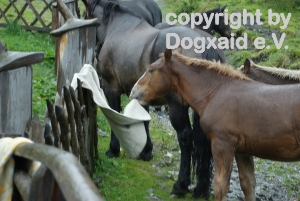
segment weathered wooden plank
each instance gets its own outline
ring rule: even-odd
[[[52,130],[54,137],[54,145],[55,147],[59,147],[59,137],[60,139],[59,132],[58,123],[56,117],[54,113],[54,110],[52,102],[49,100],[47,100],[48,117],[50,118],[51,122]]]
[[[94,56],[94,47],[96,43],[96,27],[81,27],[81,28],[74,30],[69,31],[63,34],[58,40],[56,54],[57,81],[57,92],[61,95],[62,88],[65,84],[67,79],[72,80],[75,73],[79,72],[84,64],[91,64]],[[80,51],[73,51],[78,50]]]
[[[98,201],[102,201],[103,199],[99,193],[95,185],[76,157],[72,154],[56,148],[42,144],[34,143],[25,144],[19,145],[16,149],[14,153],[17,156],[24,157],[28,159],[33,160],[39,161],[49,168],[63,193],[64,197],[68,200],[80,201],[87,200]]]
[[[24,171],[20,170],[17,170],[14,174],[14,182],[16,185],[20,194],[22,197],[23,201],[29,201],[29,197],[30,187],[31,179],[29,175]]]
[[[0,138],[9,137],[11,138],[20,137],[23,135],[21,134],[8,134],[0,133]]]
[[[71,138],[71,144],[70,142],[72,149],[72,153],[77,157],[79,157],[79,151],[78,138],[77,138],[75,125],[74,112],[73,105],[71,100],[71,96],[70,92],[68,88],[64,86],[63,88],[64,98],[64,99],[68,114],[68,122],[70,126]]]
[[[46,166],[42,164],[37,171],[32,179],[30,190],[29,199],[31,200],[52,201],[52,200],[59,201],[63,201],[65,200],[54,178],[52,173],[51,172]]]
[[[31,119],[32,103],[32,68],[29,66],[25,66],[25,67],[17,69],[6,71],[1,71],[0,74],[0,110],[0,133],[11,134],[19,134],[23,135],[24,133],[27,121]]]
[[[62,144],[62,146],[65,151],[69,151],[70,149],[70,136],[69,131],[70,131],[68,123],[68,115],[65,110],[65,109],[56,105],[55,107],[55,111],[57,120],[59,123],[61,132],[60,136],[60,140]]]
[[[42,143],[44,142],[43,131],[43,126],[42,126],[39,118],[37,114],[35,114],[30,123],[31,124],[30,127],[30,131],[31,129],[30,133],[31,133],[30,139],[34,142],[38,143]]]
[[[64,25],[66,20],[64,19],[63,15],[59,12],[58,7],[56,0],[52,0],[53,4],[52,5],[53,9],[52,10],[52,30],[55,30],[59,28]],[[76,11],[77,9],[77,0],[72,0],[68,1],[64,0],[63,2],[67,7],[68,9],[72,14],[75,18],[78,18]]]
[[[0,54],[0,72],[3,71],[10,70],[18,68],[25,66],[29,66],[29,65],[41,62],[44,60],[44,53],[40,52],[18,52],[6,51],[6,53]]]

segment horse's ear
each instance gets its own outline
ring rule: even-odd
[[[165,61],[168,62],[170,61],[172,54],[172,50],[170,49],[166,49],[164,53]]]
[[[179,53],[182,54],[182,46],[180,44],[179,47],[175,50]]]
[[[246,74],[248,74],[250,70],[251,60],[248,58],[247,58],[244,63],[244,74],[248,75]]]
[[[225,8],[226,10],[227,5],[225,5],[221,10],[221,12],[224,12]]]

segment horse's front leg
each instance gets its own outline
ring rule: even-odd
[[[237,163],[239,175],[240,184],[242,189],[245,196],[245,200],[248,201],[254,201],[256,200],[255,195],[255,191],[256,181],[254,173],[254,165],[253,156],[244,155],[238,154],[236,154],[235,158]]]
[[[108,103],[110,107],[118,112],[122,111],[121,110],[121,94],[119,93],[110,85],[103,79],[102,80],[102,81],[104,93],[107,99]],[[119,141],[112,130],[111,131],[111,136],[110,147],[106,154],[109,157],[119,157],[120,153],[120,145]]]
[[[190,174],[191,162],[192,140],[192,132],[191,125],[189,120],[188,111],[189,106],[182,104],[182,99],[178,95],[170,94],[166,96],[169,108],[169,117],[172,125],[177,132],[178,140],[181,152],[180,167],[178,178],[178,181],[173,185],[172,194],[179,195],[185,195],[188,191],[188,187],[191,183]]]
[[[214,185],[214,193],[215,201],[226,201],[226,196],[228,192],[230,183],[230,176],[232,171],[233,165],[233,160],[235,152],[234,147],[229,143],[216,137],[215,137],[211,139],[212,148],[212,152],[215,166]],[[212,136],[217,136],[217,134],[212,134]]]
[[[146,161],[148,161],[152,159],[153,157],[152,151],[153,149],[153,144],[150,137],[149,128],[149,121],[145,121],[144,123],[147,136],[147,140],[146,144],[144,148],[140,154],[139,159]],[[149,112],[149,106],[142,106],[147,110],[145,111]]]

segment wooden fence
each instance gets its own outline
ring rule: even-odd
[[[56,0],[7,0],[5,1],[0,2],[0,27],[5,27],[9,24],[14,23],[18,23],[22,27],[27,30],[32,30],[36,31],[49,32],[57,28],[52,26],[58,23],[56,22],[57,16],[52,14],[52,4],[56,2]],[[67,4],[71,2],[76,2],[76,8],[79,17],[79,10],[77,5],[77,0],[64,0],[63,3]]]

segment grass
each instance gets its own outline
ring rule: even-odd
[[[54,71],[55,49],[55,45],[52,39],[48,33],[29,32],[24,30],[17,24],[12,23],[8,27],[4,28],[0,28],[0,40],[7,45],[8,51],[33,52],[44,52],[44,61],[40,63],[32,65],[33,71],[33,112],[32,110],[33,115],[37,113],[42,122],[44,120],[44,116],[46,105],[46,99],[50,99],[53,103],[55,98],[56,88],[56,77]]]
[[[229,15],[234,12],[241,11],[246,8],[248,12],[254,13],[259,8],[262,14],[262,20],[267,31],[275,32],[275,30],[281,33],[285,33],[287,35],[281,49],[278,50],[275,46],[273,40],[268,39],[267,36],[272,34],[265,35],[261,32],[265,30],[258,30],[254,31],[248,30],[243,26],[237,29],[232,29],[232,33],[237,37],[241,36],[246,32],[248,35],[249,42],[247,51],[251,53],[250,57],[254,61],[262,65],[273,66],[294,69],[299,69],[300,65],[300,55],[298,45],[300,41],[300,29],[298,20],[300,17],[300,1],[294,0],[285,1],[281,0],[277,1],[263,0],[240,0],[236,1],[228,0],[223,0],[215,1],[211,0],[207,1],[187,0],[177,1],[171,0],[167,0],[167,8],[168,12],[174,12],[178,14],[184,12],[188,13],[197,12],[201,12],[215,8],[219,5],[222,7],[227,5],[228,13]],[[289,12],[291,12],[291,18],[286,29],[280,29],[281,23],[277,25],[268,25],[268,9],[271,8],[273,12],[284,13],[286,17]],[[231,66],[238,67],[243,64],[245,58],[241,57],[240,56],[239,50],[224,50]],[[263,37],[268,40],[266,43],[271,45],[271,49],[266,49],[258,50],[254,47],[253,43],[256,37]],[[287,44],[288,50],[283,49]]]
[[[177,178],[175,172],[179,170],[179,151],[178,144],[174,130],[168,128],[151,112],[152,119],[150,126],[151,137],[155,146],[153,160],[147,162],[130,159],[128,155],[122,149],[120,158],[111,159],[106,157],[105,152],[109,147],[109,138],[101,137],[99,141],[99,149],[100,159],[97,163],[96,171],[93,178],[101,178],[99,190],[106,200],[147,200],[146,197],[152,195],[166,201],[173,200],[169,195],[173,185]],[[278,12],[292,12],[292,17],[286,30],[280,30],[281,33],[286,33],[287,37],[284,44],[289,46],[288,50],[278,50],[272,44],[270,49],[259,50],[251,49],[240,51],[226,51],[226,53],[231,65],[236,66],[241,65],[246,57],[250,57],[261,64],[292,68],[299,68],[300,52],[298,45],[300,41],[299,28],[300,6],[297,4],[287,8],[285,1],[280,0],[275,3],[272,1],[248,0],[242,0],[234,1],[230,0],[208,1],[184,0],[167,0],[164,13],[171,12],[188,12],[197,11],[199,12],[213,8],[219,4],[223,6],[227,4],[230,13],[246,8],[252,12],[259,7],[265,17],[268,8],[272,8]],[[55,45],[49,34],[25,31],[15,24],[12,24],[6,28],[0,28],[0,40],[7,44],[9,51],[44,52],[45,56],[45,60],[41,63],[32,65],[33,69],[33,114],[38,113],[41,120],[43,121],[45,109],[45,99],[54,100],[56,89],[56,77],[54,71],[54,57]],[[281,171],[281,167],[287,164],[285,163],[272,162],[270,166],[264,170],[271,177],[279,176],[283,178],[284,185],[291,189],[298,188],[299,182],[299,178],[293,178],[293,174],[299,170],[289,169],[285,172]],[[246,32],[251,43],[259,36],[264,37],[261,33],[248,30],[243,26],[240,28],[232,31],[237,35],[241,35]],[[99,109],[98,122],[98,127],[105,131],[106,133],[110,133],[110,128],[103,114]],[[122,108],[129,102],[128,97],[122,96]],[[190,199],[190,193],[184,197],[174,199],[178,201]],[[266,161],[259,158],[256,163],[256,167],[259,168],[261,163]],[[7,4],[7,0],[0,0],[0,6]],[[278,29],[278,26],[269,26],[266,28]],[[166,156],[167,153],[173,154],[171,158]]]

